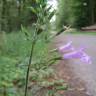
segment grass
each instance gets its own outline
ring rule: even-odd
[[[28,63],[28,59],[30,54],[31,46],[32,41],[30,40],[26,40],[26,37],[24,33],[22,32],[11,32],[13,33],[5,34],[5,43],[3,44],[3,48],[0,53],[0,89],[2,86],[6,86],[8,89],[8,87],[12,87],[13,86],[12,81],[15,79],[25,78],[26,71],[27,67],[23,65],[29,64]],[[48,50],[48,45],[40,35],[39,38],[35,47],[34,54],[34,61],[37,61],[38,59],[42,60],[43,59],[47,56],[48,53],[47,48]],[[30,33],[32,33],[32,31],[30,30],[27,31]],[[32,37],[32,34],[29,35]]]

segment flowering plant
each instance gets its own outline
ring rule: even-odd
[[[42,4],[43,3],[37,0],[38,2],[37,2],[39,6],[39,11],[38,8],[37,9],[34,9],[33,7],[31,8],[32,11],[36,12],[37,15],[37,21],[36,24],[34,24],[35,30],[33,35],[33,38],[32,38],[32,47],[31,47],[31,52],[30,52],[31,54],[30,54],[29,62],[28,62],[28,66],[27,66],[27,74],[26,74],[26,80],[25,81],[26,81],[26,84],[25,84],[25,95],[24,96],[27,96],[28,93],[28,88],[30,88],[30,86],[28,86],[30,82],[29,81],[31,81],[32,85],[31,86],[33,86],[34,89],[34,86],[37,87],[35,89],[36,92],[35,93],[33,92],[33,94],[35,94],[36,96],[45,96],[44,94],[44,92],[47,94],[48,93],[48,95],[46,95],[46,96],[58,96],[54,94],[58,93],[57,91],[59,90],[64,90],[67,89],[67,86],[65,85],[64,80],[58,80],[57,77],[53,74],[54,73],[52,68],[50,69],[50,66],[51,66],[56,63],[55,63],[57,60],[65,60],[65,59],[80,59],[81,61],[91,64],[91,59],[90,59],[90,56],[89,56],[84,52],[84,48],[81,48],[79,50],[77,50],[72,46],[72,41],[68,42],[66,45],[61,46],[55,49],[51,50],[50,52],[52,53],[58,53],[58,52],[62,53],[62,55],[58,56],[58,54],[56,55],[56,54],[53,57],[52,56],[49,56],[50,58],[47,58],[45,57],[43,58],[44,60],[42,60],[38,63],[37,61],[36,63],[33,64],[32,61],[33,61],[33,53],[34,53],[35,45],[36,45],[36,43],[38,42],[38,39],[40,35],[44,36],[45,39],[45,41],[48,40],[48,38],[51,37],[49,36],[48,31],[49,31],[48,25],[50,25],[50,19],[52,18],[53,15],[54,15],[54,11],[51,13],[47,15],[47,13],[45,12],[46,10],[45,10],[46,9],[46,4]],[[47,11],[50,10],[52,8],[50,7],[47,9]],[[29,72],[31,73],[32,76],[30,77]],[[46,13],[46,16],[44,16],[44,12]],[[39,95],[38,95],[38,92],[39,92]],[[43,94],[43,95],[40,95],[40,94]],[[46,17],[45,19],[44,17]],[[44,35],[42,35],[43,33]],[[47,44],[48,42],[46,42]],[[49,17],[51,17],[49,18]],[[42,27],[44,27],[42,28]],[[46,31],[46,30],[48,30]],[[31,78],[31,77],[33,77]],[[43,92],[43,91],[45,91]],[[43,12],[44,11],[44,12]],[[48,21],[49,21],[49,22]],[[42,92],[43,92],[43,93]],[[37,94],[37,95],[36,94]],[[51,95],[50,94],[51,94]],[[34,96],[34,95],[33,96]]]
[[[58,51],[62,53],[63,53],[62,59],[79,59],[83,62],[90,64],[92,63],[91,58],[91,57],[84,52],[84,48],[80,48],[78,51],[78,49],[76,50],[72,45],[72,41],[71,41],[66,44],[62,46],[61,46],[54,50],[54,51]]]

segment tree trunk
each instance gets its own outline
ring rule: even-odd
[[[5,27],[6,23],[5,21],[6,17],[6,9],[7,1],[6,0],[2,0],[2,11],[1,16],[2,14],[1,18],[2,22],[1,23],[1,31],[5,31]]]
[[[22,22],[21,13],[22,15],[22,2],[23,1],[19,0],[18,13],[18,28],[20,29]]]
[[[89,0],[89,5],[90,3],[89,7],[90,5],[90,16],[91,22],[90,20],[91,24],[94,24],[95,22],[94,14],[95,16],[94,11],[94,6],[95,8],[94,4],[94,0]]]

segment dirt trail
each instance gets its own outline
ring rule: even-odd
[[[85,47],[86,51],[92,58],[92,64],[85,64],[81,62],[78,60],[67,61],[67,63],[66,63],[63,61],[62,60],[58,66],[57,64],[57,69],[59,72],[59,76],[63,77],[69,84],[74,90],[73,92],[72,90],[65,94],[68,94],[64,96],[96,96],[96,44],[95,46],[96,42],[96,36],[92,35],[84,35],[74,34],[76,35],[70,34],[66,34],[68,35],[61,34],[61,35],[57,37],[54,41],[55,45],[58,46],[59,46],[66,43],[67,42],[71,40],[72,42],[73,40],[73,45],[77,47],[77,49],[81,47]]]

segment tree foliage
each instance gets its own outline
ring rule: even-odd
[[[70,25],[74,27],[79,27],[79,28],[83,26],[88,26],[86,25],[94,24],[96,22],[95,18],[96,14],[96,7],[95,9],[96,1],[94,0],[69,0],[71,1],[67,0],[59,0],[58,3],[59,1],[57,16],[57,26],[59,27],[65,24],[66,25]]]
[[[36,17],[34,13],[31,12],[28,8],[28,6],[34,6],[36,2],[36,0],[0,0],[0,30],[2,31],[6,31],[11,32],[11,31],[20,29],[21,25],[21,24],[25,26],[26,26],[35,21],[36,20],[35,16]]]

